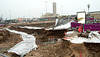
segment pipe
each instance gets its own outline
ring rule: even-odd
[[[0,55],[4,57],[9,57],[5,55],[0,53]]]

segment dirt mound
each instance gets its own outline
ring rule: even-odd
[[[10,32],[6,30],[0,30],[0,42],[7,40],[7,39],[10,35]]]

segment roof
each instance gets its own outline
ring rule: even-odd
[[[89,13],[95,13],[100,12],[100,11],[94,11],[92,12]]]

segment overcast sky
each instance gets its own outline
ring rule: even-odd
[[[0,0],[0,17],[2,14],[4,19],[7,18],[9,19],[10,18],[10,14],[11,14],[11,18],[25,17],[29,18],[28,17],[32,18],[33,17],[39,17],[46,12],[46,5],[45,1],[49,2],[47,4],[47,12],[52,13],[52,3],[55,2],[56,2],[57,6],[57,14],[64,15],[70,15],[77,14],[75,13],[81,11],[85,10],[87,12],[88,11],[87,4],[90,4],[90,11],[99,11],[100,9],[100,0]]]

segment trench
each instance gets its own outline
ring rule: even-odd
[[[90,53],[95,57],[100,57],[100,43],[84,43],[84,44]]]
[[[84,43],[80,44],[70,43],[69,41],[63,40],[61,44],[62,45],[57,46],[56,50],[55,48],[55,52],[58,56],[59,54],[59,57],[80,57],[80,50],[81,52],[82,57],[100,57],[100,43]],[[10,27],[10,29],[19,31],[24,32],[29,34],[33,34],[36,38],[36,44],[39,45],[48,44],[52,44],[56,43],[57,39],[60,39],[58,38],[62,39],[64,36],[64,32],[67,30],[62,29],[64,30],[52,30],[38,29],[30,29],[22,28],[14,26],[12,27]],[[55,39],[50,40],[50,38],[54,37],[53,38]]]
[[[29,29],[25,28],[15,27],[14,26],[9,28],[12,30],[15,30],[23,32],[34,35],[35,36],[37,40],[36,41],[37,44],[44,44],[42,43],[47,44],[45,43],[49,44],[50,41],[53,42],[57,41],[57,39],[59,39],[60,37],[60,39],[64,37],[65,35],[64,36],[65,29],[59,30],[52,30],[38,29]],[[51,39],[52,40],[50,40],[50,39]]]

